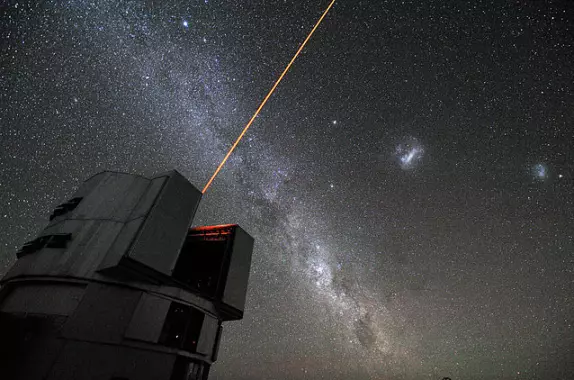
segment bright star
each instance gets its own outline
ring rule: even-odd
[[[183,23],[182,23],[185,28],[188,28],[189,24],[187,20],[184,20]]]

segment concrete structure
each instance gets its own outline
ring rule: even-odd
[[[18,259],[3,279],[0,294],[0,378],[8,380],[186,380],[207,379],[210,366],[216,359],[223,321],[242,319],[254,240],[237,225],[189,228],[202,194],[177,172],[173,171],[150,178],[105,171],[87,180],[71,199],[55,209],[46,228],[17,253]]]

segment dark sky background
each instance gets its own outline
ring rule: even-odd
[[[210,375],[214,380],[385,379],[574,379],[574,3],[570,1],[338,1],[203,200],[195,224],[240,223],[256,240],[245,320],[226,325],[219,359]],[[116,170],[149,175],[175,167],[201,189],[228,148],[330,1],[213,0],[165,1],[8,1],[1,4],[0,142],[0,275],[13,263],[16,249],[42,229],[52,208],[67,198],[84,179],[101,170]]]

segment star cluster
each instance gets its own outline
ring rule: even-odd
[[[300,379],[522,379],[566,379],[574,376],[574,169],[574,44],[573,8],[565,1],[515,2],[473,2],[338,1],[203,199],[194,224],[238,223],[256,239],[245,320],[226,325],[219,357],[210,374],[215,380]],[[73,191],[83,179],[100,170],[117,170],[150,175],[175,167],[201,189],[323,10],[328,1],[97,1],[84,0],[28,2],[11,0],[2,5],[2,71],[0,85],[0,275],[14,262],[14,252],[43,226],[51,209]]]

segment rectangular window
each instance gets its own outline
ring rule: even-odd
[[[212,298],[220,298],[227,271],[230,250],[232,247],[234,226],[223,226],[201,227],[190,230],[184,244],[173,272],[173,277],[179,281],[183,282],[203,295]]]
[[[173,301],[166,317],[164,324],[159,340],[160,344],[175,348],[182,349],[191,353],[195,353],[197,349],[197,345],[203,322],[204,317],[204,313],[187,305],[181,304]]]

